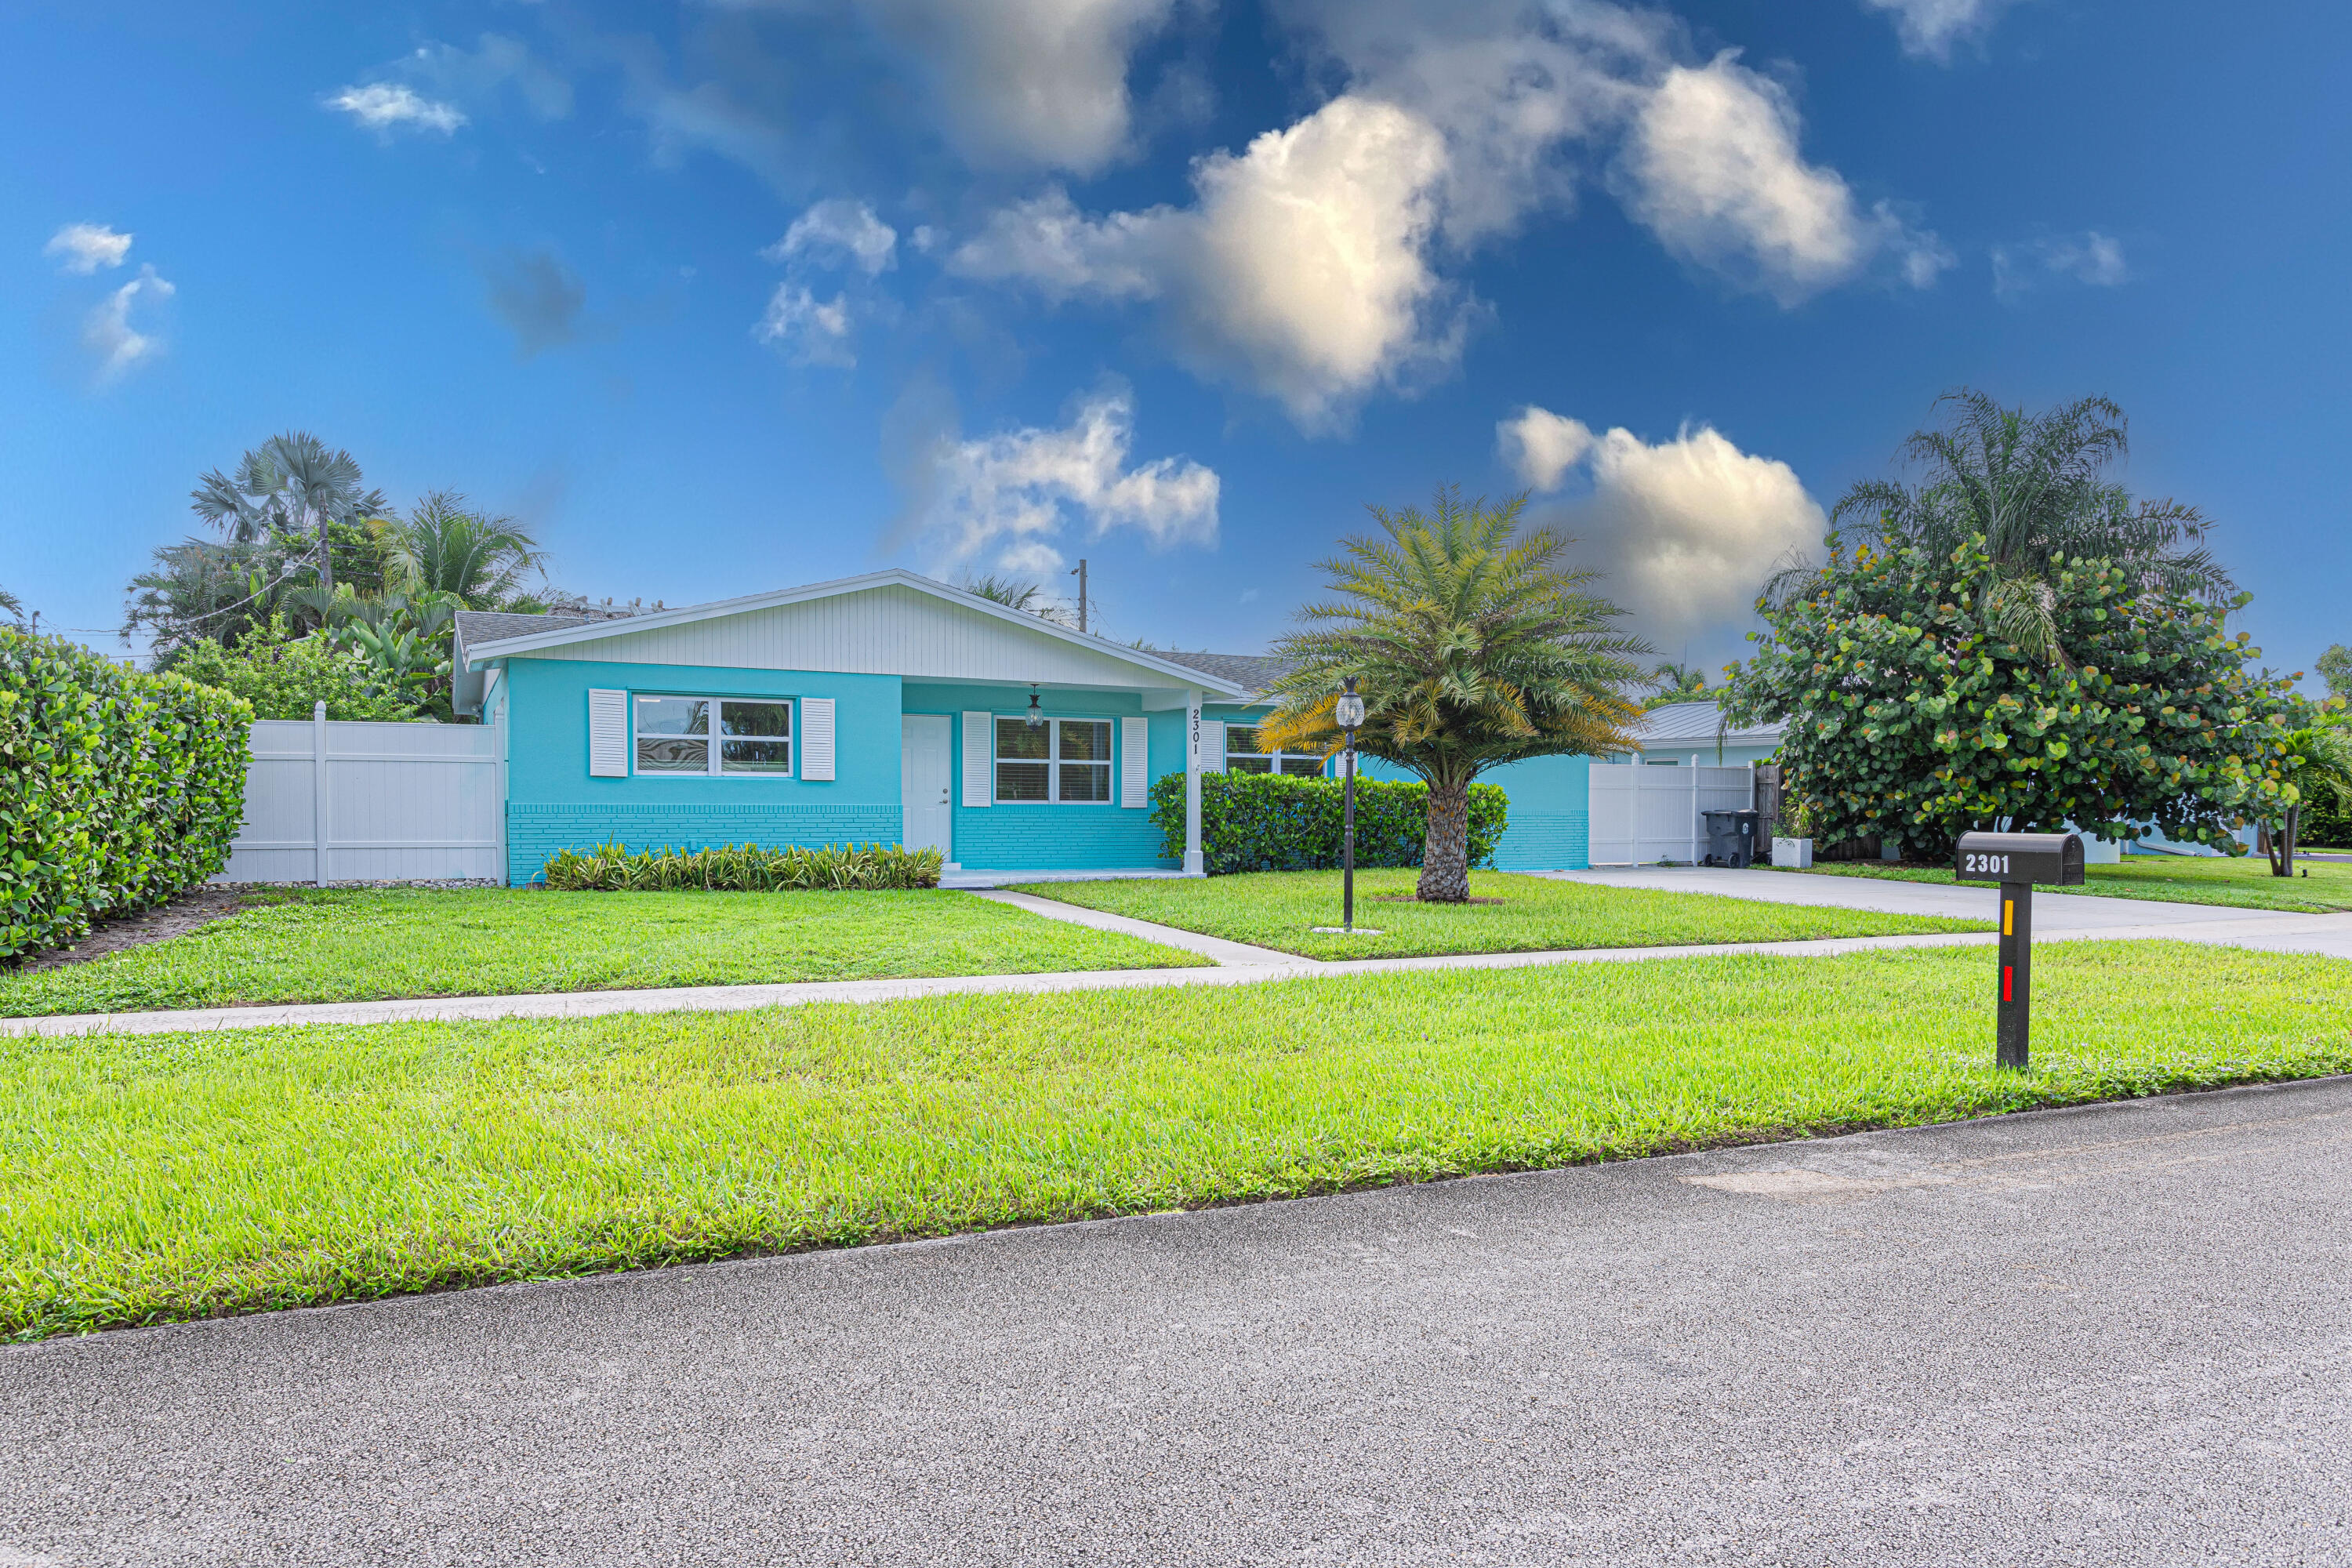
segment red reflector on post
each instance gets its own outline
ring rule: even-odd
[[[2013,980],[2013,966],[2003,965],[2001,976],[2001,1000],[2006,1003],[2013,1000],[2012,985]]]

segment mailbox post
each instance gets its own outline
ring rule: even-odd
[[[1997,1021],[1997,1065],[2024,1070],[2030,1062],[2032,897],[2034,885],[2077,886],[2084,884],[2084,854],[2080,836],[1972,832],[1960,836],[1955,865],[1957,880],[1998,882],[2000,899]]]

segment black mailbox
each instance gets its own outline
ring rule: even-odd
[[[1956,858],[1956,879],[2053,886],[2076,886],[2084,884],[2083,844],[2078,835],[1969,832],[1959,837]]]

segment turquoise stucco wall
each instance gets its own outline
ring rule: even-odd
[[[1178,863],[1162,856],[1160,837],[1147,808],[1130,809],[1124,804],[1118,766],[1113,765],[1113,801],[1107,804],[992,804],[974,807],[963,790],[961,715],[967,711],[1010,715],[1026,710],[1030,694],[1026,688],[909,684],[903,690],[904,712],[946,714],[951,720],[952,836],[954,862],[971,870],[1031,869],[1046,870],[1169,868]],[[1183,770],[1185,754],[1184,714],[1176,709],[1144,713],[1138,694],[1106,692],[1040,692],[1040,710],[1050,716],[1117,721],[1142,714],[1149,721],[1148,768],[1150,778]]]
[[[1495,868],[1506,870],[1588,869],[1590,863],[1590,757],[1552,756],[1509,763],[1481,774],[1480,781],[1502,786],[1508,799],[1507,827],[1495,852]],[[1412,782],[1417,775],[1374,759],[1360,759],[1360,776]]]
[[[521,658],[508,661],[508,863],[516,886],[533,880],[554,852],[617,840],[634,850],[751,842],[772,847],[898,841],[901,832],[898,677]],[[588,773],[587,691],[593,688],[707,696],[830,698],[835,700],[836,779],[812,782],[793,777],[594,777]]]

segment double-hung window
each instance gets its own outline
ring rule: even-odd
[[[1324,772],[1324,758],[1314,753],[1279,751],[1269,752],[1261,751],[1256,727],[1228,723],[1225,730],[1226,767],[1229,772],[1287,774],[1301,777],[1320,777]]]
[[[1000,718],[995,721],[995,800],[1001,803],[1111,803],[1111,795],[1112,726],[1108,721],[1052,719],[1034,729],[1023,718]]]
[[[653,695],[638,695],[634,703],[635,772],[642,775],[790,775],[792,772],[792,700]]]

